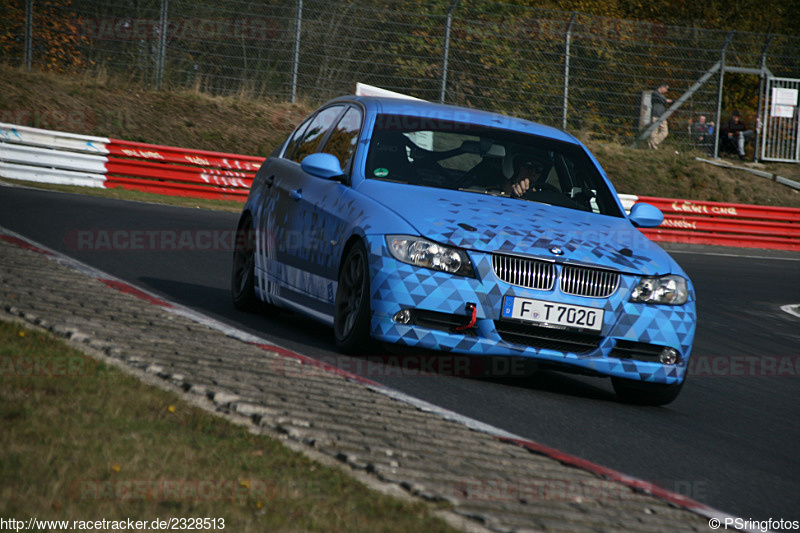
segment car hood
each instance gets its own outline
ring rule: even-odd
[[[681,272],[680,268],[662,249],[647,238],[626,219],[590,213],[538,203],[475,193],[412,186],[369,180],[359,190],[403,218],[423,236],[434,241],[476,251],[518,254],[596,266],[636,274],[651,275]]]

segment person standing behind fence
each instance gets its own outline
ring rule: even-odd
[[[663,83],[656,88],[652,93],[651,100],[651,122],[655,122],[665,113],[668,104],[672,103],[672,100],[664,96],[669,89],[669,84]],[[669,131],[667,121],[663,120],[651,134],[649,142],[649,147],[654,150],[659,148],[662,142],[667,138]]]

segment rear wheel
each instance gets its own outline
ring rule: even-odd
[[[335,301],[334,320],[334,331],[336,344],[339,349],[346,353],[356,353],[364,351],[370,345],[370,313],[369,290],[369,273],[367,252],[362,242],[357,242],[348,252],[341,267]]]
[[[255,294],[255,234],[251,217],[248,213],[240,222],[236,233],[231,280],[231,292],[233,303],[237,309],[245,311],[255,311],[258,306],[258,300]]]
[[[640,405],[657,406],[669,404],[676,399],[682,389],[686,379],[677,384],[668,384],[649,383],[621,378],[612,377],[612,385],[617,395],[623,402]]]

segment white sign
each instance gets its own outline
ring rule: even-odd
[[[361,83],[357,83],[356,88],[356,96],[368,96],[387,97],[418,100],[420,99],[411,96],[381,88]]]
[[[798,89],[780,88],[773,88],[772,102],[776,105],[781,106],[797,106],[798,102]]]
[[[772,88],[771,117],[790,118],[794,117],[794,112],[798,102],[798,89],[780,88]]]
[[[773,104],[771,108],[771,116],[781,118],[792,118],[794,115],[795,106],[785,105],[779,105]]]

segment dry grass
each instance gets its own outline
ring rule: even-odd
[[[208,518],[223,519],[227,531],[450,531],[442,521],[432,517],[429,505],[402,502],[369,490],[336,469],[325,467],[283,447],[278,441],[249,433],[244,429],[187,404],[171,394],[145,386],[137,380],[81,354],[48,335],[0,321],[0,505],[0,517],[27,520],[30,516],[43,520],[136,520]]]
[[[238,97],[208,96],[199,86],[192,90],[158,92],[109,76],[103,71],[75,76],[23,72],[19,69],[0,65],[0,121],[129,140],[266,157],[313,107],[307,103],[292,104],[254,95],[245,88]],[[588,140],[587,144],[607,171],[619,193],[752,204],[800,207],[800,192],[742,171],[723,169],[696,161],[700,153],[675,153],[668,140],[664,150],[657,152]],[[800,164],[745,164],[750,166],[800,182]]]

